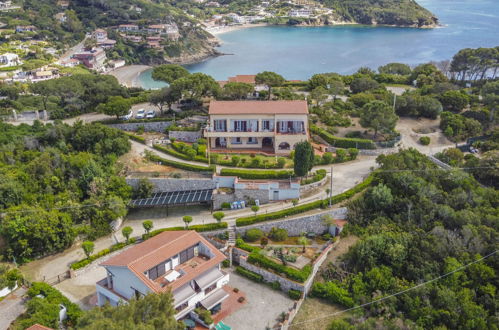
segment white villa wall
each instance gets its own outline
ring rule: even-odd
[[[138,290],[142,294],[146,295],[152,291],[133,273],[127,268],[123,267],[118,267],[108,266],[107,269],[114,275],[113,280],[113,290],[122,296],[128,299],[134,297],[135,293],[134,289]]]

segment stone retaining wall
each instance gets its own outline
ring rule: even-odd
[[[136,131],[139,127],[143,126],[144,127],[144,131],[151,132],[158,132],[163,133],[167,127],[168,127],[173,123],[169,121],[165,121],[163,122],[154,122],[132,123],[109,124],[107,126],[115,128],[126,131]]]
[[[197,142],[198,139],[202,138],[202,132],[201,130],[199,131],[169,131],[169,137],[170,139],[174,138],[179,141],[188,142],[192,143]]]
[[[237,233],[244,234],[245,231],[249,229],[256,228],[260,229],[265,232],[270,231],[272,227],[283,228],[287,230],[289,236],[298,236],[305,232],[311,232],[320,235],[324,233],[328,230],[328,226],[324,224],[322,217],[326,214],[332,215],[334,219],[345,219],[347,211],[345,207],[326,211],[326,212],[309,216],[300,217],[295,219],[285,220],[279,220],[254,224],[252,225],[236,228]]]
[[[316,182],[305,185],[300,186],[300,192],[301,194],[316,188],[322,186],[327,182],[328,178],[327,174],[324,178]]]
[[[296,282],[280,276],[264,269],[254,265],[246,261],[246,257],[239,257],[239,265],[244,268],[248,270],[258,274],[262,276],[265,282],[280,282],[280,287],[282,291],[287,292],[292,289],[293,290],[297,290],[304,293],[305,288],[303,284]]]

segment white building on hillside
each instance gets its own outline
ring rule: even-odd
[[[220,265],[226,258],[220,251],[199,234],[194,231],[166,231],[126,250],[102,263],[101,266],[106,268],[107,276],[98,282],[96,286],[99,307],[107,303],[115,306],[132,298],[146,295],[150,293],[160,293],[171,291],[174,299],[175,319],[180,319],[187,315],[197,307],[201,306],[215,314],[220,310],[222,302],[230,295],[222,288],[229,282],[229,275],[222,271]]]
[[[0,56],[0,66],[5,67],[10,67],[19,65],[22,63],[17,54],[10,53],[6,53],[1,55]]]

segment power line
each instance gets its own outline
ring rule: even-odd
[[[289,327],[312,322],[318,320],[327,318],[344,313],[350,311],[368,306],[388,299],[405,293],[439,280],[443,278],[453,274],[464,269],[489,257],[499,252],[499,250],[497,250],[481,258],[467,264],[459,267],[452,271],[427,281],[414,286],[395,293],[369,302],[340,311],[320,317],[318,317],[305,321],[294,323],[289,325]]]

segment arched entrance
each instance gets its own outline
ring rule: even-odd
[[[281,150],[289,150],[290,148],[290,144],[286,142],[283,142],[279,144],[278,149]]]

